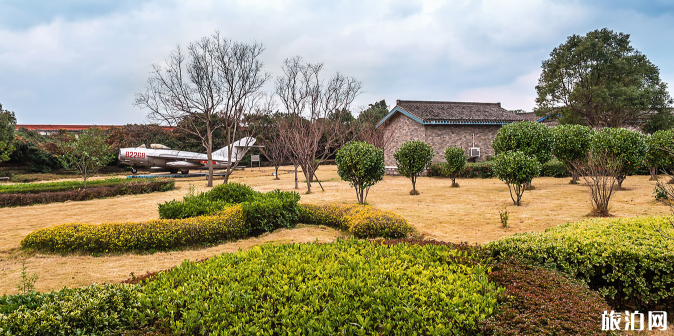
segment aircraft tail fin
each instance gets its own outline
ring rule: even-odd
[[[230,147],[232,150],[232,155],[231,159],[236,162],[240,161],[251,147],[256,143],[256,139],[251,137],[245,137],[227,146],[213,152],[213,156],[217,156],[221,157],[225,159],[229,159],[229,155]]]

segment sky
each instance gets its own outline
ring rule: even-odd
[[[0,105],[16,113],[19,124],[114,124],[147,123],[147,111],[133,105],[134,94],[144,90],[153,63],[162,63],[178,45],[183,47],[218,30],[227,38],[241,42],[261,42],[266,48],[261,56],[267,72],[278,77],[284,59],[300,55],[306,62],[323,63],[325,79],[336,72],[354,77],[363,82],[363,91],[351,105],[354,112],[367,105],[383,99],[393,108],[396,99],[413,100],[500,102],[504,108],[531,111],[535,105],[535,89],[542,63],[553,49],[574,34],[583,35],[592,30],[606,28],[631,35],[631,43],[660,69],[662,80],[668,84],[671,94],[674,83],[674,0],[635,1],[619,0],[578,1],[522,0],[447,1],[421,0],[368,1],[248,0],[237,1],[177,0],[61,0],[57,1],[19,0],[0,0]],[[273,91],[271,80],[264,90]]]

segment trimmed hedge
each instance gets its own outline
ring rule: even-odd
[[[385,211],[366,205],[322,205],[300,204],[298,222],[309,224],[318,224],[330,226],[351,232],[356,238],[372,238],[376,237],[395,238],[407,237],[413,230],[407,221],[401,216],[389,211]]]
[[[127,195],[148,193],[160,191],[166,191],[174,189],[176,183],[172,180],[163,180],[165,181],[139,182],[127,183],[110,186],[90,187],[86,189],[76,189],[64,191],[45,192],[35,193],[0,193],[0,207],[21,206],[59,202],[72,201],[81,201],[121,195]]]
[[[499,289],[487,279],[487,267],[479,264],[469,265],[456,261],[475,257],[464,251],[436,245],[423,246],[402,244],[388,246],[370,241],[347,240],[331,244],[304,244],[266,245],[242,252],[217,256],[201,263],[186,262],[167,273],[162,273],[142,288],[157,309],[156,316],[168,318],[167,325],[177,334],[314,335],[429,334],[471,334],[477,331],[479,321],[490,315],[496,307]]]
[[[486,246],[495,257],[503,259],[515,256],[530,262],[566,273],[588,284],[590,288],[598,290],[614,307],[625,307],[630,306],[654,308],[661,305],[674,307],[674,240],[665,238],[658,230],[670,236],[674,235],[674,230],[669,222],[670,216],[611,219],[590,219],[546,229],[544,233],[534,233],[518,234],[492,242]]]
[[[98,335],[121,331],[146,323],[144,316],[148,301],[144,299],[145,295],[140,286],[116,284],[112,285],[94,285],[86,287],[69,289],[65,288],[59,291],[42,294],[29,294],[0,297],[0,334],[9,336],[14,335]]]
[[[63,181],[61,182],[31,183],[21,183],[6,185],[0,185],[0,193],[33,193],[48,192],[63,191],[75,189],[80,189],[84,186],[82,181]],[[108,178],[110,179],[98,180],[91,180],[87,182],[88,187],[92,187],[111,186],[120,184],[133,183],[134,181],[124,178]]]
[[[539,267],[527,265],[512,260],[495,265],[489,276],[490,280],[507,289],[503,296],[503,301],[496,313],[481,323],[481,327],[485,335],[604,335],[613,334],[601,330],[601,313],[612,310],[598,293],[590,290],[585,285],[569,279],[559,273]]]
[[[59,252],[83,251],[97,253],[131,251],[169,250],[189,246],[212,244],[244,237],[251,233],[251,226],[246,220],[244,212],[241,205],[235,205],[227,208],[215,215],[194,217],[186,219],[168,220],[164,219],[141,222],[120,222],[97,224],[91,224],[69,223],[40,229],[31,233],[21,241],[21,247],[25,248]]]

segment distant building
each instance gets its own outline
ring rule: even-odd
[[[447,147],[459,145],[466,151],[470,161],[484,161],[495,154],[491,144],[499,128],[505,124],[522,121],[536,121],[532,113],[515,113],[502,108],[500,103],[454,102],[397,100],[396,106],[378,123],[377,127],[383,127],[385,136],[390,142],[385,151],[385,164],[388,174],[395,174],[397,163],[393,156],[396,150],[405,142],[411,140],[422,140],[428,143],[434,148],[435,154],[433,162],[444,162],[444,152]]]
[[[23,128],[30,130],[35,131],[42,135],[49,135],[57,133],[59,130],[63,130],[67,132],[78,133],[82,131],[93,127],[97,128],[106,129],[113,127],[121,127],[125,125],[63,125],[41,124],[17,124],[15,128],[17,130]],[[174,127],[166,126],[161,126],[165,129],[172,130],[175,128]]]

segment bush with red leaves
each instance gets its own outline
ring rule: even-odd
[[[530,266],[511,260],[496,264],[489,279],[506,288],[504,295],[504,301],[496,314],[482,322],[481,329],[488,335],[612,335],[605,331],[601,331],[601,316],[603,312],[612,310],[603,298],[596,292],[579,283],[569,279],[559,273],[535,266]]]

